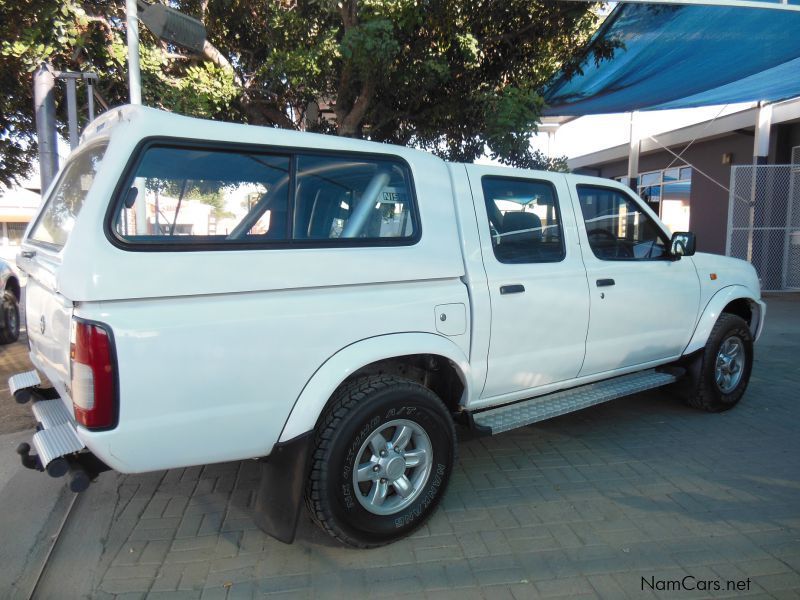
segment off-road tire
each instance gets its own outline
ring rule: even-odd
[[[313,521],[324,530],[345,545],[362,548],[376,547],[390,543],[408,535],[424,523],[438,504],[445,491],[453,466],[455,454],[455,432],[452,418],[439,396],[413,380],[395,376],[377,375],[355,380],[338,391],[321,417],[316,430],[309,478],[306,490],[306,502]],[[432,450],[432,469],[418,496],[410,505],[394,514],[378,515],[368,511],[353,495],[359,493],[353,486],[353,467],[357,460],[358,450],[377,428],[398,418],[409,420],[420,426],[430,439]]]
[[[20,330],[20,319],[18,303],[15,295],[9,291],[5,291],[2,297],[2,301],[0,305],[0,344],[8,344],[18,341]]]
[[[753,340],[748,324],[741,317],[728,313],[722,313],[714,325],[704,348],[689,365],[686,377],[685,400],[689,406],[711,412],[719,412],[727,410],[736,405],[744,394],[748,384],[753,362]],[[724,393],[717,384],[715,378],[715,366],[717,354],[723,342],[732,335],[737,336],[743,343],[745,359],[742,375],[736,387],[728,393]]]

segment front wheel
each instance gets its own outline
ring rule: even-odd
[[[753,362],[753,339],[748,325],[741,317],[727,313],[722,313],[717,321],[710,334],[704,349],[689,367],[687,403],[691,406],[712,412],[720,412],[731,408],[736,405],[743,395],[748,384]]]
[[[323,416],[317,430],[310,477],[306,493],[306,501],[314,521],[341,542],[354,547],[374,547],[389,543],[406,536],[423,523],[441,499],[452,471],[455,449],[455,433],[452,419],[443,403],[433,392],[414,381],[399,377],[382,375],[361,378],[339,390]]]

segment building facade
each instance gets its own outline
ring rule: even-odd
[[[641,140],[637,190],[673,231],[690,230],[697,234],[698,251],[725,254],[728,238],[731,173],[733,165],[753,165],[758,108],[750,108],[718,119],[663,133]],[[774,165],[791,164],[793,148],[800,147],[800,98],[773,105],[769,139],[769,152],[765,159],[756,162]],[[624,144],[570,159],[568,164],[574,172],[621,180],[627,176],[629,144]]]

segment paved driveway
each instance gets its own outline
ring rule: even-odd
[[[97,597],[247,598],[269,594],[284,598],[430,597],[434,598],[625,597],[657,596],[675,598],[750,595],[784,598],[800,598],[800,367],[800,295],[769,298],[768,328],[759,347],[750,389],[738,408],[723,414],[707,414],[688,409],[664,392],[642,394],[490,438],[462,439],[456,471],[441,507],[417,535],[390,546],[366,552],[341,548],[317,531],[304,515],[296,543],[288,547],[260,533],[250,518],[258,466],[252,460],[128,477],[106,474],[78,499],[37,591],[38,597],[63,597],[82,593]]]

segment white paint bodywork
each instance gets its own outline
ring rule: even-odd
[[[480,394],[481,400],[528,390],[556,382],[574,379],[580,370],[585,351],[586,332],[589,321],[589,303],[586,274],[581,255],[575,214],[571,209],[567,178],[562,174],[516,170],[515,176],[547,181],[553,185],[561,202],[561,219],[566,256],[561,262],[517,264],[504,264],[495,258],[488,226],[479,228],[480,244],[487,281],[491,311],[491,342],[486,350],[488,358],[487,378]],[[489,224],[480,177],[509,175],[508,168],[468,165],[466,169],[471,185],[477,222]],[[517,284],[525,286],[525,293],[501,295],[500,286]]]
[[[27,308],[32,361],[55,385],[69,409],[69,326],[72,315],[106,323],[113,332],[119,368],[120,411],[118,427],[105,432],[78,431],[87,448],[120,472],[138,472],[268,455],[277,441],[287,441],[312,429],[331,394],[351,373],[377,360],[412,354],[435,354],[451,362],[465,386],[460,405],[469,410],[497,405],[666,363],[701,346],[726,302],[745,297],[754,306],[754,333],[760,332],[764,308],[752,267],[731,259],[701,255],[676,261],[603,264],[590,253],[574,187],[580,181],[626,189],[610,181],[559,174],[451,164],[411,149],[335,137],[191,119],[130,105],[107,113],[88,128],[80,149],[107,140],[108,150],[65,248],[57,253],[25,240],[23,250],[35,251],[35,257],[19,257],[18,264],[30,277]],[[103,233],[105,214],[123,172],[141,140],[167,133],[174,138],[243,143],[269,147],[383,154],[405,159],[411,171],[420,210],[421,241],[408,246],[167,252],[126,251],[112,244]],[[566,247],[566,258],[558,263],[508,265],[495,260],[479,178],[488,174],[549,180],[557,190]],[[600,300],[594,279],[613,276],[619,285]],[[525,294],[500,296],[500,285],[524,283]],[[36,325],[43,315],[48,326],[43,334]],[[709,268],[719,275],[711,282]]]
[[[649,362],[674,359],[680,356],[690,337],[697,317],[700,295],[700,288],[692,256],[676,260],[611,261],[598,259],[590,249],[586,228],[581,225],[579,232],[589,289],[591,320],[586,340],[586,356],[580,371],[581,376],[607,372]],[[572,176],[574,184],[598,185],[619,190],[632,198],[630,189],[617,182],[582,176]],[[658,216],[644,203],[640,203],[642,210],[658,223]],[[601,279],[614,279],[615,285],[607,287],[597,287],[597,281]],[[580,220],[581,210],[576,193],[573,198],[576,216]]]

